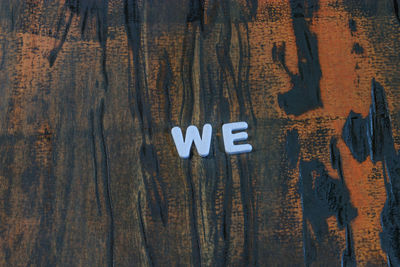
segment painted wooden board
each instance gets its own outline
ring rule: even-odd
[[[0,266],[400,266],[400,67],[400,22],[398,0],[89,0],[1,0],[0,8]],[[209,155],[202,158],[193,146],[189,159],[179,158],[171,132],[172,127],[180,127],[184,134],[189,124],[201,128],[210,123],[212,131]],[[231,155],[225,151],[222,125],[233,122],[248,122],[246,143],[252,146],[252,152]]]

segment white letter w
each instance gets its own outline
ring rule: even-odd
[[[172,128],[171,133],[173,137],[178,153],[181,158],[189,158],[192,144],[194,140],[194,142],[199,155],[203,157],[208,156],[210,149],[211,140],[212,132],[212,126],[209,124],[205,124],[203,128],[203,133],[201,138],[198,130],[196,126],[191,125],[187,128],[185,141],[183,139],[183,135],[181,129],[177,127]]]

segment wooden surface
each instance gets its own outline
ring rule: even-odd
[[[383,266],[400,264],[400,233],[397,197],[400,191],[396,174],[396,151],[400,146],[400,67],[400,27],[397,0],[98,0],[1,0],[0,8],[0,266],[341,266]],[[186,127],[193,124],[201,128],[205,123],[211,123],[214,131],[210,156],[202,159],[193,149],[191,159],[183,160],[178,157],[170,132],[173,126]],[[222,123],[245,121],[249,124],[249,142],[254,148],[251,153],[231,156],[224,152],[221,129]],[[352,139],[347,139],[345,124],[351,111],[350,121],[381,117],[383,122],[374,123],[375,130],[353,131]],[[350,142],[367,150],[357,158],[357,151],[350,151]],[[383,155],[373,158],[381,146]]]

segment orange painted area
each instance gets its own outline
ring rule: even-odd
[[[372,49],[366,35],[361,31],[357,32],[357,36],[352,36],[348,24],[350,17],[347,13],[322,4],[314,20],[312,30],[317,34],[320,62],[323,75],[320,83],[323,108],[313,111],[316,115],[325,114],[332,117],[346,118],[351,109],[365,117],[369,111],[370,101],[371,80],[375,75],[375,71],[368,61],[368,55]],[[385,255],[380,248],[379,232],[381,231],[380,220],[380,214],[386,199],[386,195],[382,177],[371,181],[369,177],[374,166],[369,157],[361,164],[356,161],[347,147],[342,140],[337,145],[342,154],[343,170],[346,184],[350,191],[352,204],[358,209],[358,215],[352,223],[357,262],[364,264],[380,255],[384,259]],[[365,54],[361,56],[351,53],[354,42],[358,43],[364,48]],[[341,135],[344,123],[344,119],[335,122],[332,126],[337,135]],[[376,167],[380,169],[381,162]]]
[[[331,130],[331,135],[339,137],[338,147],[341,153],[345,180],[346,184],[349,189],[353,206],[357,208],[359,214],[352,223],[353,235],[357,262],[364,265],[376,258],[387,258],[381,248],[379,235],[381,231],[380,216],[386,198],[386,194],[383,182],[381,163],[373,164],[368,156],[366,162],[360,163],[355,160],[348,148],[340,137],[346,119],[350,111],[361,113],[363,117],[367,116],[371,102],[371,79],[377,76],[377,71],[371,63],[370,56],[374,51],[369,39],[362,26],[364,22],[362,18],[353,18],[345,11],[329,5],[333,1],[320,1],[320,6],[310,23],[310,30],[316,34],[318,42],[318,52],[322,75],[320,84],[323,107],[308,112],[298,117],[288,116],[293,119],[310,119],[321,118],[326,119],[324,126]],[[272,22],[268,27],[256,27],[252,33],[254,43],[252,47],[258,47],[261,43],[266,46],[266,54],[257,53],[257,60],[261,57],[267,62],[271,62],[270,53],[274,42],[278,44],[285,42],[286,46],[286,64],[292,73],[298,73],[297,60],[297,52],[290,17],[285,13],[279,15],[278,23]],[[280,67],[274,69],[273,74],[279,77],[281,86],[280,90],[281,94],[291,89],[290,78]],[[321,125],[313,122],[309,125],[296,124],[301,139],[307,139],[309,135],[317,130]],[[324,162],[333,177],[337,177],[336,171],[332,171],[329,161],[329,153],[318,155],[308,155],[303,153],[302,158],[318,158]],[[259,1],[260,7],[264,5],[274,6],[278,9],[285,10],[285,5],[280,1]],[[359,44],[364,48],[364,54],[360,55],[351,52],[355,42]],[[350,18],[354,19],[359,26],[357,32],[351,33],[348,22]],[[271,108],[282,117],[286,117],[275,102]],[[332,221],[329,226],[335,228],[336,223]],[[286,2],[286,12],[291,12]],[[255,73],[261,69],[255,66]],[[266,33],[259,36],[260,30]],[[262,35],[264,39],[258,38]]]

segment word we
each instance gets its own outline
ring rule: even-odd
[[[186,131],[186,136],[184,140],[180,127],[176,127],[172,128],[171,133],[178,153],[181,158],[189,158],[192,145],[193,141],[198,153],[201,157],[205,157],[209,155],[210,148],[211,142],[212,130],[212,126],[209,124],[205,124],[202,133],[201,137],[196,126],[192,125],[189,126]],[[229,154],[247,153],[252,151],[252,146],[249,144],[235,144],[234,141],[242,141],[247,140],[248,136],[247,132],[239,132],[233,133],[233,131],[239,131],[248,129],[248,124],[245,122],[235,122],[231,123],[223,124],[222,129],[224,144],[225,152]]]

